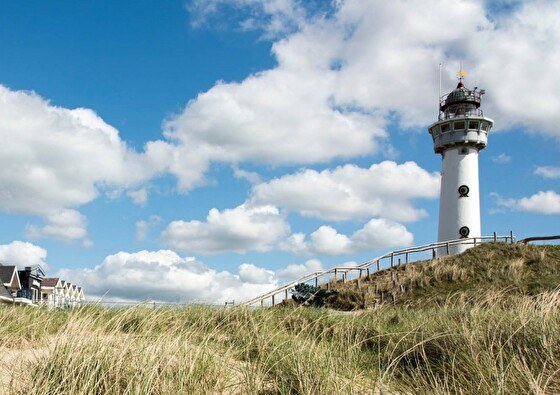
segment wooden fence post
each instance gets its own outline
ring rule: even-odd
[[[273,295],[271,296],[272,300],[272,305],[274,308],[275,302],[275,295]]]
[[[495,232],[493,232],[493,241],[496,242],[497,242],[497,233]]]
[[[379,258],[376,262],[377,270],[378,272],[380,269],[380,265]]]
[[[408,251],[405,255],[405,263],[408,264],[409,260],[409,255]]]
[[[513,232],[511,229],[510,234],[511,245],[512,244],[514,243],[514,239]]]
[[[449,242],[447,242],[446,245],[446,255],[449,255],[450,252],[449,247]]]
[[[395,254],[391,253],[390,267],[392,270],[394,263],[394,255]]]

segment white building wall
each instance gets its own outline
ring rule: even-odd
[[[441,190],[438,235],[438,241],[444,241],[457,239],[461,237],[459,229],[466,225],[470,231],[468,237],[481,237],[479,188],[478,149],[474,147],[464,146],[459,146],[445,150],[443,157]],[[450,247],[450,254],[456,254],[465,251],[469,246],[458,245]],[[461,197],[458,190],[461,185],[466,185],[469,189],[468,197]]]

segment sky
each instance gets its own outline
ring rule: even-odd
[[[437,235],[441,157],[435,154],[427,127],[438,119],[438,69],[441,62],[443,92],[454,89],[461,63],[467,71],[466,86],[484,88],[483,113],[495,121],[487,148],[479,154],[482,234],[514,232],[518,237],[557,234],[560,215],[560,77],[560,3],[556,1],[496,1],[268,0],[112,1],[48,2],[0,2],[0,262],[22,266],[42,264],[50,276],[58,276],[83,287],[87,298],[219,303],[244,300],[304,274],[342,264],[359,263],[398,248],[435,242]]]

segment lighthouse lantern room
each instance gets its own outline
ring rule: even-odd
[[[479,187],[478,152],[487,146],[488,133],[493,125],[493,120],[485,117],[481,108],[481,98],[485,91],[477,88],[471,89],[466,88],[463,80],[466,73],[461,69],[457,87],[451,92],[440,97],[438,121],[429,126],[429,132],[433,139],[435,153],[442,155],[442,167],[439,217],[438,242],[463,238],[481,237],[481,230]],[[450,254],[456,254],[468,249],[468,245],[455,245],[450,248]]]

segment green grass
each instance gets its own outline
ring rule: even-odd
[[[330,287],[340,291],[340,295],[331,303],[330,307],[343,310],[352,310],[370,308],[387,301],[409,305],[413,307],[444,304],[451,297],[469,300],[476,303],[490,295],[501,293],[512,296],[519,295],[536,295],[543,292],[555,290],[560,284],[560,246],[556,245],[541,246],[499,243],[486,243],[459,255],[405,265],[376,273],[365,279],[360,280],[359,288],[356,280],[346,283],[338,282]]]
[[[11,366],[8,372],[3,371],[1,394],[291,394],[555,394],[560,393],[560,293],[554,283],[558,263],[557,248],[489,245],[460,257],[424,263],[424,287],[419,286],[400,296],[395,304],[373,304],[370,309],[347,313],[326,309],[284,307],[251,311],[243,308],[221,309],[194,307],[183,309],[154,309],[136,308],[113,310],[91,307],[65,312],[54,312],[40,309],[7,307],[0,309],[1,366]],[[540,283],[539,265],[551,278]],[[498,258],[511,263],[507,268],[494,263]],[[490,280],[478,281],[472,276],[484,276]],[[421,284],[417,269],[413,279]],[[36,350],[37,357],[30,354],[29,349]],[[439,285],[445,285],[448,291],[441,291]],[[448,270],[435,265],[449,265]]]

